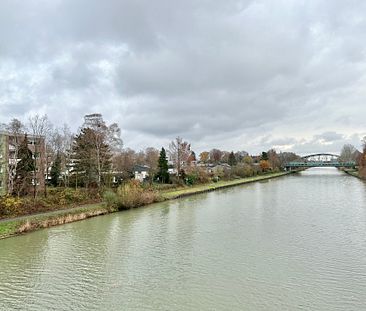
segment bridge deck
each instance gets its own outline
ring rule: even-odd
[[[345,162],[331,161],[332,162],[317,161],[299,162],[301,161],[297,162],[290,162],[285,165],[287,167],[312,167],[355,167],[357,163],[353,162]]]

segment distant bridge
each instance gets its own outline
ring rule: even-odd
[[[288,170],[303,168],[322,167],[354,168],[356,165],[356,161],[344,161],[340,160],[340,156],[335,154],[325,153],[314,154],[308,155],[303,157],[298,160],[293,161],[285,163],[285,168]]]

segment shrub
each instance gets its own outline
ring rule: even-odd
[[[22,200],[20,198],[8,196],[6,196],[1,198],[0,199],[0,216],[10,215],[17,214],[19,209],[20,209],[23,204]]]
[[[195,174],[188,174],[190,175],[186,175],[185,182],[187,185],[191,186],[197,183],[197,175]]]
[[[118,198],[116,193],[110,190],[104,191],[103,198],[106,203],[108,207],[117,207],[118,203]]]
[[[132,180],[118,187],[116,196],[117,196],[116,204],[119,209],[128,209],[138,207],[142,205],[149,204],[155,202],[159,200],[159,196],[157,191],[150,187],[148,188],[143,188],[139,182],[135,180]]]
[[[241,163],[236,166],[232,168],[232,174],[238,176],[242,178],[249,177],[253,176],[255,172],[254,171],[252,166],[245,163]]]

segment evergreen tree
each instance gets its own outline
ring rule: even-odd
[[[261,159],[262,160],[266,161],[269,160],[268,153],[266,152],[262,152]]]
[[[235,155],[233,151],[229,154],[228,160],[228,164],[231,166],[235,166],[237,163]]]
[[[162,148],[160,154],[158,161],[158,171],[155,177],[158,180],[162,183],[169,183],[168,160],[167,162],[167,159],[166,152],[164,148]]]
[[[52,165],[50,173],[51,181],[50,180],[51,185],[55,186],[55,187],[59,186],[59,178],[61,174],[61,157],[59,153],[57,153],[55,160]]]
[[[73,146],[73,171],[76,185],[84,185],[88,187],[93,184],[99,186],[103,182],[102,178],[106,173],[110,171],[111,165],[111,157],[112,157],[109,146],[107,143],[107,137],[100,135],[98,137],[98,145],[94,144],[93,141],[97,135],[93,129],[89,128],[82,128],[79,134],[75,138]]]
[[[14,189],[18,196],[22,194],[27,194],[32,181],[33,172],[35,169],[35,160],[33,159],[33,155],[31,151],[28,147],[28,138],[26,133],[24,139],[19,147],[18,154],[19,161],[17,167],[15,174],[15,181],[16,181]]]

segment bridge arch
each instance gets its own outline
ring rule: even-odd
[[[339,155],[330,153],[316,153],[314,154],[307,155],[293,161],[288,162],[284,165],[287,170],[304,168],[319,167],[336,167],[353,168],[357,165],[355,161],[341,161]]]
[[[302,157],[302,159],[306,159],[314,157],[322,156],[326,156],[335,158],[339,158],[340,156],[336,154],[326,153],[315,153],[317,154],[313,154],[307,155]]]

